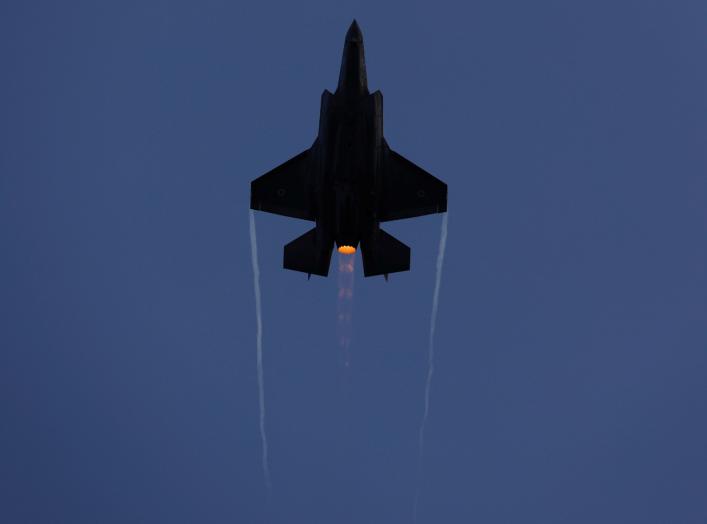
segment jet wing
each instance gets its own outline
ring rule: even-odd
[[[251,182],[251,209],[264,211],[290,217],[308,220],[315,220],[313,209],[312,186],[312,181],[310,165],[311,149],[304,151]]]
[[[429,214],[447,212],[447,185],[429,173],[389,148],[386,143],[380,185],[380,194],[378,202],[378,218],[381,222],[415,217]]]

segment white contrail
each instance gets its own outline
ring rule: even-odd
[[[439,293],[443,263],[446,245],[447,231],[447,224],[448,214],[444,213],[442,222],[439,248],[436,266],[436,276],[431,313],[428,352],[428,369],[426,381],[424,401],[424,411],[419,433],[417,483],[413,509],[413,522],[417,522],[417,510],[421,486],[425,428],[429,412],[429,407],[431,383],[434,370],[434,338],[439,299]]]
[[[268,449],[265,428],[265,409],[264,386],[262,340],[262,325],[261,298],[259,280],[259,268],[257,254],[257,246],[254,213],[251,209],[249,213],[251,250],[251,257],[253,270],[257,328],[257,375],[259,398],[260,419],[259,423],[262,446],[262,465],[266,487],[270,491],[271,485],[268,461]]]

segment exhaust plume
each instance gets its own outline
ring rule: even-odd
[[[340,251],[338,265],[339,270],[338,281],[337,322],[337,334],[340,346],[342,350],[344,366],[347,367],[350,365],[350,357],[349,348],[351,344],[352,330],[353,295],[354,273],[354,265],[355,257],[348,251]]]
[[[257,245],[254,212],[250,209],[249,215],[251,250],[251,258],[253,271],[257,330],[256,334],[257,360],[257,375],[259,399],[259,408],[260,414],[259,425],[262,447],[262,465],[265,484],[269,491],[271,487],[270,475],[268,463],[268,448],[265,427],[265,406],[264,387],[263,364],[262,339],[262,324],[261,297],[259,281],[259,267],[257,255]]]
[[[425,428],[429,412],[431,382],[434,370],[434,338],[439,299],[439,293],[443,263],[446,245],[447,231],[447,224],[448,214],[444,213],[442,222],[438,255],[436,265],[436,276],[433,296],[428,345],[428,370],[426,380],[424,399],[424,410],[421,425],[419,430],[418,449],[417,485],[416,490],[413,509],[413,522],[417,522],[417,511],[421,487],[424,445],[424,438]]]

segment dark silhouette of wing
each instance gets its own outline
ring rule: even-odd
[[[310,165],[311,150],[308,149],[251,182],[251,209],[264,211],[290,217],[308,220],[315,220],[313,209],[312,184]]]
[[[447,185],[426,171],[389,148],[386,142],[381,177],[380,194],[378,202],[378,218],[381,222],[415,217],[429,214],[447,212]]]

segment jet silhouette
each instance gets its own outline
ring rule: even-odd
[[[251,209],[317,222],[314,228],[286,245],[284,249],[284,268],[322,276],[328,275],[333,245],[342,253],[353,254],[360,243],[365,277],[410,270],[410,248],[381,229],[381,222],[447,212],[447,185],[390,148],[383,135],[383,99],[380,91],[368,92],[362,33],[355,19],[346,35],[337,90],[333,94],[325,89],[322,95],[318,136],[311,147],[251,182]]]

